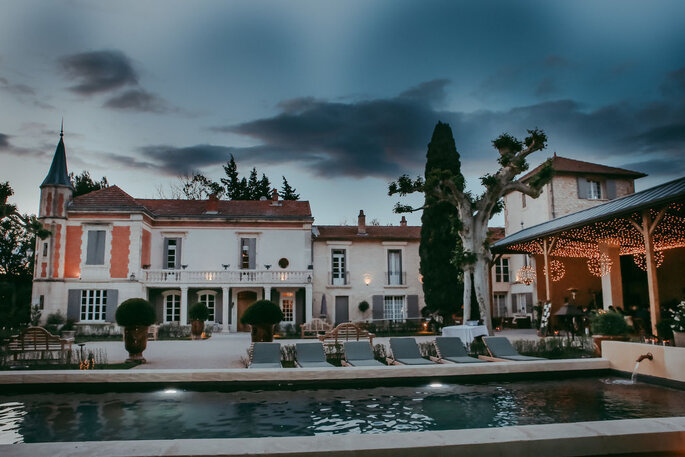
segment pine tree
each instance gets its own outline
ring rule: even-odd
[[[109,187],[107,178],[103,176],[99,182],[94,181],[91,177],[88,171],[84,171],[79,175],[75,175],[72,171],[69,175],[70,180],[74,189],[73,197],[75,197],[89,193],[93,191]]]
[[[264,173],[259,181],[257,185],[257,189],[256,200],[258,200],[265,196],[266,200],[271,198],[271,184],[269,180]]]
[[[420,272],[423,278],[423,289],[428,310],[440,314],[446,322],[451,321],[451,316],[460,312],[460,305],[464,287],[462,271],[459,267],[461,254],[461,242],[458,236],[458,231],[461,226],[456,208],[446,202],[437,202],[437,198],[425,192],[425,208],[422,215],[421,237],[419,250],[420,256]],[[425,170],[426,177],[435,170],[444,170],[454,174],[460,174],[460,161],[449,125],[439,122],[435,127],[431,141],[428,146]]]
[[[247,190],[250,200],[259,200],[259,184],[257,171],[254,166],[251,172],[250,176],[247,182]]]
[[[296,193],[296,189],[290,186],[285,176],[282,176],[283,182],[282,188],[280,194],[282,200],[299,200],[300,195]]]
[[[243,194],[236,163],[232,154],[229,161],[223,167],[223,168],[227,178],[221,178],[221,182],[224,186],[226,190],[226,195],[229,200],[238,200],[242,199]]]

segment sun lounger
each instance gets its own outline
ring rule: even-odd
[[[253,347],[252,358],[249,368],[282,368],[281,361],[280,343],[255,342]]]
[[[460,338],[458,337],[436,337],[435,344],[438,355],[438,359],[433,361],[441,362],[446,361],[456,363],[483,363],[487,361],[468,356],[468,354]]]
[[[496,359],[516,361],[539,361],[548,360],[548,359],[536,357],[526,356],[519,354],[506,337],[497,337],[492,336],[488,337],[483,337],[483,341],[492,358]]]
[[[390,344],[392,355],[391,364],[415,365],[433,365],[434,362],[422,358],[417,344],[414,338],[390,338]]]
[[[358,367],[384,366],[384,364],[374,359],[374,355],[370,344],[365,341],[349,341],[344,343],[345,359],[344,364],[351,366]]]
[[[296,343],[296,361],[299,366],[303,368],[311,368],[334,367],[334,365],[327,363],[322,343]]]

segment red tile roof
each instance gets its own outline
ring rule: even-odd
[[[208,200],[150,199],[135,199],[122,190],[117,186],[110,187],[74,198],[69,207],[69,211],[77,212],[84,211],[104,211],[145,212],[154,217],[215,217],[246,218],[253,217],[268,218],[307,219],[312,217],[309,202],[305,201],[295,201],[279,200],[276,206],[272,200],[254,201],[218,201],[218,213],[207,213]]]
[[[555,154],[552,158],[552,165],[554,170],[560,174],[568,173],[577,174],[598,174],[614,176],[619,176],[636,179],[647,176],[646,174],[625,169],[607,166],[599,164],[581,161],[558,156]],[[536,173],[542,167],[542,163],[519,179],[524,181]]]
[[[503,227],[488,227],[488,242],[493,243],[505,237],[505,228]]]
[[[421,226],[366,226],[367,235],[362,235],[358,234],[358,228],[356,225],[352,226],[341,226],[323,225],[314,227],[320,232],[316,239],[325,240],[343,240],[347,241],[356,240],[361,240],[416,241],[420,240]]]

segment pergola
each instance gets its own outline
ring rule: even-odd
[[[550,300],[552,282],[563,266],[560,261],[550,260],[550,257],[585,258],[589,272],[598,277],[610,275],[613,265],[621,255],[632,255],[635,263],[647,273],[652,332],[656,335],[656,325],[660,318],[657,271],[664,258],[664,251],[685,246],[685,176],[673,181],[584,210],[551,220],[517,232],[494,243],[491,249],[493,254],[498,255],[505,253],[524,253],[542,256],[544,264],[546,300]],[[524,271],[530,275],[522,281],[531,280],[531,271]]]

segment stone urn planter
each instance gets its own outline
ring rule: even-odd
[[[272,342],[274,326],[283,320],[283,315],[282,311],[278,305],[268,300],[261,300],[252,304],[246,309],[241,318],[241,323],[250,325],[252,342]]]
[[[673,331],[674,337],[674,343],[676,347],[684,347],[685,349],[685,332]]]
[[[620,341],[629,341],[628,333],[629,328],[623,315],[618,312],[612,311],[604,311],[590,316],[590,325],[593,336],[593,340],[595,345],[595,355],[601,356],[601,342],[605,340]]]
[[[132,298],[121,303],[117,309],[115,314],[116,322],[122,327],[124,327],[124,341],[125,347],[130,356],[126,362],[145,363],[146,361],[142,354],[146,348],[147,342],[148,329],[155,321],[155,311],[151,304],[146,300],[142,298]]]
[[[191,321],[191,339],[196,340],[201,340],[204,332],[205,322],[209,316],[209,309],[204,303],[198,302],[193,305],[190,309],[189,314]]]

